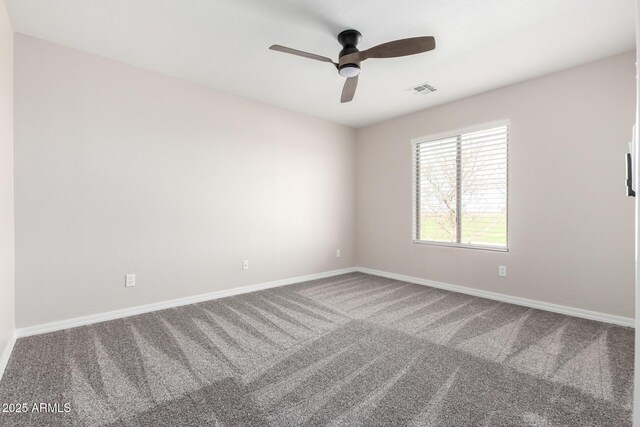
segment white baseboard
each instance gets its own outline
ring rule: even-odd
[[[14,346],[17,338],[16,331],[14,330],[7,343],[5,347],[2,351],[0,355],[0,380],[2,379],[5,369],[7,365]]]
[[[603,322],[630,327],[635,327],[635,319],[566,306],[502,294],[409,276],[361,267],[352,267],[343,269],[296,277],[219,291],[117,310],[22,328],[16,330],[12,341],[2,354],[0,360],[0,374],[4,368],[16,338],[57,331],[140,314],[246,293],[267,289],[354,272],[359,272],[451,291],[528,307]]]
[[[355,269],[360,272],[402,281],[451,291],[518,305],[587,319],[629,327],[635,327],[635,319],[613,315],[582,309],[535,300],[517,297],[504,294],[476,289],[409,276],[361,267]]]
[[[325,278],[357,271],[354,267],[307,275],[240,287],[203,294],[138,306],[107,312],[37,325],[16,329],[17,338],[62,330],[135,315],[191,304],[211,300],[267,289],[303,282]]]

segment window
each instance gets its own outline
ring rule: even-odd
[[[442,244],[477,248],[507,250],[507,198],[508,124],[501,123],[487,126],[471,131],[435,139],[431,138],[414,141],[415,201],[414,242]]]

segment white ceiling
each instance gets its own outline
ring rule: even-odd
[[[633,49],[635,45],[635,0],[247,0],[7,0],[15,31],[242,96],[351,126],[358,127]],[[432,34],[437,40],[437,50],[425,54],[395,59],[372,59],[365,61],[354,102],[340,105],[339,98],[344,80],[331,65],[267,50],[271,44],[279,44],[335,58],[341,48],[335,37],[340,31],[353,27],[363,34],[360,50],[394,39]],[[404,89],[425,82],[435,85],[439,91],[429,95],[414,95]]]

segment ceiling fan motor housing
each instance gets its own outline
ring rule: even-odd
[[[360,41],[362,37],[361,33],[356,30],[350,29],[341,32],[337,37],[339,42],[343,48],[339,53],[339,58],[352,53],[359,52],[357,45]],[[347,63],[343,64],[341,63],[338,70],[340,75],[346,77],[354,77],[358,75],[360,71],[360,67],[358,63]]]

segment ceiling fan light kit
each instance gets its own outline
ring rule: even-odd
[[[418,37],[398,40],[382,44],[363,51],[358,50],[357,46],[363,36],[356,30],[351,29],[340,32],[337,37],[340,44],[343,48],[339,53],[338,64],[329,58],[311,53],[290,48],[279,45],[272,45],[269,49],[333,64],[337,68],[339,75],[346,77],[341,97],[341,103],[350,102],[354,97],[359,75],[361,70],[360,63],[368,58],[391,58],[412,55],[429,51],[435,49],[435,40],[432,36]]]
[[[344,77],[350,78],[359,75],[360,71],[360,66],[356,64],[344,64],[346,65],[339,66],[339,74]]]

